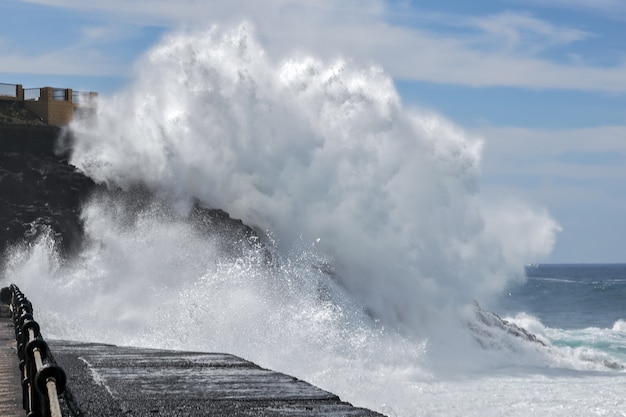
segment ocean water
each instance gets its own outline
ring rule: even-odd
[[[513,286],[499,300],[499,308],[516,322],[545,336],[553,346],[593,353],[602,352],[621,364],[626,362],[626,313],[623,302],[626,291],[626,264],[547,264],[527,266],[526,271],[528,279],[525,283]]]
[[[92,119],[74,121],[71,163],[96,181],[128,190],[128,194],[102,192],[81,207],[87,240],[84,249],[73,258],[61,259],[49,235],[30,246],[15,246],[7,256],[1,282],[16,282],[32,301],[46,337],[173,349],[229,352],[276,370],[286,372],[338,394],[343,400],[393,416],[622,416],[626,410],[625,327],[620,307],[624,275],[622,266],[525,266],[548,256],[561,227],[547,212],[508,196],[486,198],[479,191],[483,142],[442,116],[406,107],[384,69],[354,63],[347,56],[328,63],[305,53],[270,58],[248,24],[169,34],[135,64],[135,77],[123,91],[99,99],[98,114]],[[260,231],[264,249],[187,220],[192,201],[223,209]],[[538,342],[513,335],[495,321],[480,320],[475,303],[536,335]],[[132,193],[138,183],[152,192],[152,197]]]
[[[511,286],[502,301],[502,308],[507,311],[525,311],[534,315],[547,326],[564,329],[599,328],[611,328],[625,318],[625,311],[622,302],[626,296],[626,265],[622,264],[545,264],[526,266],[527,281],[521,285]]]

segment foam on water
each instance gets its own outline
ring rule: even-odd
[[[624,320],[620,319],[613,324],[612,330],[617,332],[626,333],[626,320]]]
[[[136,198],[113,193],[95,196],[83,209],[88,245],[75,259],[60,261],[49,236],[30,247],[15,247],[4,271],[5,280],[17,283],[32,300],[46,336],[140,346],[229,352],[299,377],[339,394],[345,400],[393,415],[525,415],[533,405],[551,415],[585,415],[600,403],[609,414],[623,404],[615,403],[613,379],[599,362],[581,360],[563,347],[534,344],[492,329],[473,335],[462,323],[472,319],[464,305],[499,292],[509,281],[523,278],[523,265],[550,252],[558,226],[546,213],[516,202],[486,203],[478,192],[481,144],[441,117],[404,108],[390,78],[379,68],[364,68],[345,60],[326,63],[309,56],[287,57],[277,63],[267,57],[246,24],[233,29],[171,34],[137,64],[135,82],[116,96],[100,100],[97,118],[72,125],[75,140],[71,162],[97,181],[129,189],[144,183],[160,198],[135,204]],[[192,196],[268,233],[266,243],[275,262],[268,267],[263,251],[242,241],[236,251],[224,251],[223,236],[207,234],[186,219]],[[590,383],[573,371],[602,372],[594,380],[603,390],[579,408],[564,400],[587,390]],[[537,321],[532,329],[548,342],[552,335]]]
[[[610,328],[604,328],[592,327],[580,329],[565,329],[546,327],[536,318],[525,313],[520,313],[514,317],[506,319],[530,331],[550,346],[551,366],[556,366],[574,369],[603,370],[603,366],[616,368],[622,370],[626,363],[626,332],[620,327],[624,322],[620,320]]]

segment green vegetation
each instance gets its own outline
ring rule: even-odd
[[[4,101],[0,100],[0,124],[45,125],[45,122],[35,114],[25,108],[21,102],[9,101]]]

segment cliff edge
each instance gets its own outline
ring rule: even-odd
[[[82,235],[82,229],[80,217],[80,204],[95,186],[94,182],[68,163],[66,154],[56,151],[55,147],[62,130],[56,127],[34,124],[0,123],[0,228],[1,234],[0,251],[4,252],[12,244],[31,241],[44,232],[52,232],[64,253],[72,251]]]
[[[120,190],[110,190],[104,185],[98,185],[68,162],[69,154],[67,147],[60,147],[61,139],[67,140],[72,136],[61,128],[45,125],[41,121],[24,109],[15,108],[14,103],[0,103],[0,253],[4,253],[11,245],[32,243],[44,233],[52,234],[61,254],[65,256],[70,255],[79,249],[84,239],[83,222],[81,218],[81,208],[95,192],[111,195],[125,194],[125,199],[134,207],[149,204],[154,197],[151,192],[140,187],[127,192]],[[258,246],[259,239],[255,231],[238,220],[232,219],[225,211],[205,207],[197,201],[188,214],[189,220],[206,233],[218,233],[231,237],[233,243],[244,238],[252,245]]]

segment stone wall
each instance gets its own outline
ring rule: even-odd
[[[25,108],[36,114],[44,120],[48,125],[57,126],[66,126],[72,121],[74,114],[74,107],[71,102],[63,101],[43,101],[25,101],[24,104]]]
[[[74,106],[72,102],[72,89],[64,89],[63,100],[58,99],[54,97],[54,89],[50,87],[45,87],[40,89],[40,95],[39,100],[25,100],[24,104],[26,108],[39,116],[48,124],[54,126],[63,126],[67,125],[72,121],[74,114]]]

